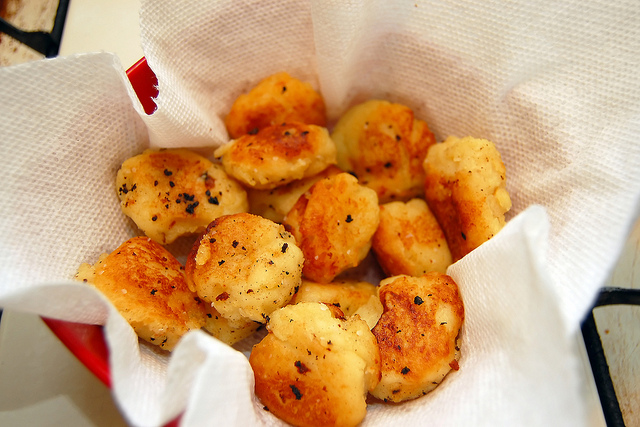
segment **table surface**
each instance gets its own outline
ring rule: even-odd
[[[93,376],[56,338],[38,316],[5,310],[0,326],[0,426],[43,425],[122,426],[126,424],[112,398],[109,389]],[[70,5],[59,55],[105,50],[116,53],[125,68],[135,63],[142,55],[139,32],[138,15],[141,0],[73,0]],[[595,316],[627,426],[640,425],[640,392],[636,386],[640,381],[640,357],[637,357],[640,346],[640,307],[605,307],[595,310]],[[640,220],[633,229],[621,258],[607,285],[640,288]],[[585,396],[591,405],[591,426],[605,426],[585,353]]]
[[[113,400],[110,390],[70,353],[38,316],[5,310],[0,321],[0,426],[6,427],[41,426],[81,426],[114,427],[127,425]],[[143,57],[140,41],[138,16],[141,0],[70,0],[59,54],[63,56],[76,53],[107,51],[117,54],[125,69]],[[28,48],[14,50],[10,47],[13,57],[9,59],[17,63],[38,59],[42,56],[29,51]],[[15,18],[24,22],[29,21],[28,10],[21,9],[21,14]]]

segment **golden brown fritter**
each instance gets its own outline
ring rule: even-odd
[[[380,100],[371,100],[353,107],[342,116],[334,128],[331,136],[337,147],[338,166],[344,170],[355,174],[361,183],[375,190],[381,203],[397,200],[406,200],[423,194],[424,171],[422,165],[429,146],[435,143],[434,136],[425,122],[415,118],[412,110],[405,106]]]
[[[223,317],[211,304],[203,303],[203,306],[206,313],[205,323],[203,329],[221,341],[229,345],[233,345],[252,335],[263,325],[253,321],[248,321],[243,324],[233,323]]]
[[[449,137],[444,142],[431,146],[424,162],[424,168],[426,173],[425,186],[425,199],[444,231],[454,262],[494,236],[505,224],[505,214],[511,207],[511,201],[506,188],[506,171],[500,155],[493,143],[487,140],[468,137],[463,138]]]
[[[225,121],[230,138],[234,139],[246,134],[258,131],[271,125],[294,121],[322,126],[326,126],[326,118],[325,105],[321,96],[310,84],[297,79],[284,72],[280,72],[264,79],[246,94],[242,94],[235,100]]]
[[[254,371],[256,395],[273,414],[287,422],[297,426],[357,426],[366,416],[366,397],[368,392],[374,388],[379,379],[380,356],[375,339],[365,322],[357,316],[347,319],[334,318],[331,311],[325,304],[307,302],[288,306],[273,312],[267,325],[269,334],[253,348],[249,361]]]
[[[294,236],[305,257],[303,273],[306,278],[321,283],[331,282],[338,274],[349,268],[357,266],[367,255],[371,247],[371,239],[379,224],[379,208],[376,192],[359,184],[356,178],[347,173],[342,173],[317,181],[306,193],[301,196],[285,218],[284,225]]]
[[[291,234],[285,231],[283,226],[261,217],[246,213],[240,213],[221,217],[213,221],[202,236],[196,241],[188,257],[185,268],[188,285],[204,301],[212,305],[224,318],[228,319],[232,327],[243,327],[248,321],[263,322],[272,311],[285,305],[289,302],[301,282],[303,255]]]
[[[451,255],[443,231],[424,200],[415,198],[407,202],[392,202],[380,206],[380,224],[373,237],[372,246],[380,265],[388,276],[400,275],[419,276],[431,271],[445,273],[452,260]]]
[[[358,314],[371,328],[375,325],[382,313],[383,309],[377,294],[377,286],[367,282],[352,279],[346,280],[337,280],[330,283],[318,283],[303,279],[300,288],[289,304],[295,304],[301,302],[320,302],[338,307],[346,317],[348,317]]]
[[[344,172],[334,164],[319,173],[310,177],[294,181],[282,186],[267,190],[247,189],[249,204],[249,211],[257,215],[270,219],[275,222],[282,223],[286,215],[294,205],[300,196],[306,192],[314,183],[321,179]]]
[[[450,276],[433,272],[420,277],[396,276],[383,280],[380,285],[379,295],[384,307],[384,313],[372,331],[378,341],[382,362],[381,366],[382,378],[371,395],[386,401],[400,402],[421,396],[435,388],[452,369],[458,370],[459,350],[457,340],[464,318],[464,306],[456,284]]]
[[[222,215],[248,211],[248,203],[246,193],[239,183],[227,176],[221,166],[189,150],[180,149],[154,150],[150,149],[125,161],[118,172],[116,179],[116,187],[122,210],[149,237],[161,244],[171,243],[181,236],[203,232],[208,224],[214,219]]]
[[[146,237],[136,237],[126,241],[110,254],[104,254],[94,266],[82,263],[75,279],[90,283],[105,295],[131,325],[139,337],[166,350],[172,350],[180,338],[191,329],[199,329],[204,325],[206,317],[205,306],[187,286],[181,264],[162,246]]]
[[[312,176],[320,172],[330,165],[336,163],[336,148],[326,128],[295,122],[287,122],[263,128],[260,132],[253,134],[247,134],[224,145],[216,150],[214,156],[221,157],[223,167],[228,174],[249,187],[259,189],[271,189],[295,180]]]

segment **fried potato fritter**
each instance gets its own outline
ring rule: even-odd
[[[312,176],[320,172],[330,165],[336,163],[336,148],[326,128],[295,122],[284,123],[266,127],[257,133],[244,135],[218,148],[213,155],[221,158],[223,167],[228,174],[249,187],[259,189],[271,189],[295,180]]]
[[[388,276],[402,275],[419,276],[431,271],[445,273],[452,260],[445,236],[435,217],[424,200],[415,198],[407,202],[392,202],[380,206],[380,224],[373,237],[372,246],[379,264]]]
[[[185,271],[189,286],[200,298],[213,306],[234,327],[243,327],[248,321],[263,322],[272,311],[287,304],[301,283],[302,266],[304,261],[303,255],[293,236],[285,230],[283,226],[261,217],[246,213],[240,213],[221,217],[213,221],[202,236],[196,241],[186,262]]]
[[[199,329],[205,324],[206,314],[204,305],[187,286],[181,264],[162,246],[146,237],[136,237],[126,241],[110,254],[104,254],[95,265],[82,264],[74,278],[90,283],[105,295],[131,325],[139,337],[166,350],[172,350],[183,335],[193,329]]]
[[[425,184],[425,199],[444,231],[454,262],[484,243],[500,231],[505,224],[505,214],[511,207],[511,200],[506,188],[506,171],[500,155],[493,143],[487,140],[468,137],[463,138],[449,137],[444,142],[434,145],[430,148],[423,165],[426,173]]]
[[[293,121],[321,126],[326,126],[326,118],[325,105],[322,97],[310,84],[297,79],[284,72],[280,72],[266,78],[261,81],[247,93],[239,96],[233,104],[225,121],[230,138],[235,139],[243,135],[261,130],[268,126]]]
[[[335,165],[331,165],[317,174],[307,178],[293,181],[285,185],[268,190],[247,189],[247,193],[249,202],[249,211],[257,215],[270,219],[275,222],[282,223],[286,215],[295,204],[299,197],[307,191],[313,184],[321,179],[344,172]]]
[[[318,283],[303,279],[300,288],[289,304],[296,304],[300,302],[320,302],[338,307],[347,318],[357,314],[372,328],[377,322],[382,313],[383,308],[377,295],[377,286],[367,282],[356,280],[337,280],[330,283]]]
[[[382,362],[381,366],[382,378],[376,388],[372,391],[372,395],[384,401],[399,402],[419,397],[434,389],[452,369],[457,370],[460,353],[457,340],[464,318],[464,307],[457,285],[450,276],[434,272],[418,277],[396,276],[385,279],[380,284],[379,295],[384,307],[384,313],[372,331],[376,338],[380,349]]]
[[[253,348],[249,361],[254,371],[256,395],[273,414],[285,421],[297,426],[357,426],[366,416],[366,394],[375,387],[379,380],[380,355],[375,339],[365,322],[357,316],[346,319],[334,318],[329,307],[321,303],[303,302],[273,312],[267,325],[269,334]]]
[[[203,303],[206,314],[205,322],[203,326],[203,329],[219,340],[229,345],[233,345],[247,338],[257,331],[263,324],[252,321],[247,321],[243,323],[237,322],[231,322],[220,314],[211,304]]]
[[[303,271],[304,276],[311,280],[322,283],[329,283],[340,273],[349,268],[357,266],[367,255],[371,247],[371,240],[379,222],[379,207],[376,192],[359,184],[356,178],[347,173],[342,173],[317,181],[306,193],[301,196],[285,218],[284,225],[295,237],[304,254],[305,260]]]
[[[203,232],[208,224],[214,219],[222,215],[248,211],[248,204],[246,192],[239,183],[227,176],[222,167],[187,149],[164,149],[158,150],[148,149],[141,154],[128,159],[122,165],[116,176],[116,187],[123,213],[131,218],[146,235],[161,244],[169,244],[181,236]]]
[[[422,165],[429,146],[435,143],[435,137],[425,122],[415,118],[412,110],[405,106],[380,100],[371,100],[353,107],[344,114],[335,126],[331,135],[337,147],[338,166],[344,170],[356,175],[362,184],[375,190],[381,203],[397,200],[406,200],[423,194],[424,171]]]

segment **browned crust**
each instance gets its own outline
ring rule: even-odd
[[[384,309],[384,313],[372,331],[378,342],[382,360],[382,385],[385,381],[385,377],[398,377],[403,380],[396,390],[376,396],[391,401],[399,401],[417,397],[435,386],[430,383],[439,383],[445,375],[439,375],[434,379],[433,374],[450,367],[456,353],[456,340],[464,319],[464,307],[456,284],[450,276],[433,272],[419,278],[404,276],[397,276],[381,287],[379,293]],[[437,309],[448,306],[453,314],[445,324],[436,317]]]
[[[322,126],[326,125],[325,103],[322,97],[309,83],[304,83],[283,72],[265,78],[247,93],[239,96],[234,102],[225,120],[225,124],[231,138],[234,139],[248,133],[255,132],[273,124],[295,121]]]
[[[322,283],[328,283],[341,272],[348,268],[357,266],[370,249],[371,239],[379,223],[379,206],[374,191],[360,185],[354,177],[344,172],[317,182],[303,195],[298,200],[285,219],[284,224],[292,233],[305,256],[303,275],[312,280]]]

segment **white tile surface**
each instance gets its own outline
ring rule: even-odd
[[[626,426],[640,426],[640,306],[620,305],[600,307],[594,310],[594,316],[605,352],[611,376]],[[640,220],[633,229],[622,254],[606,286],[640,289]]]
[[[139,18],[140,0],[72,0],[70,4],[65,25],[59,54],[62,56],[75,53],[106,51],[116,53],[119,57],[125,69],[139,60],[143,55],[140,43]]]

